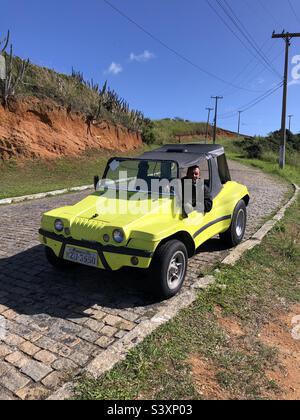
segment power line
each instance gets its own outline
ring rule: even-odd
[[[264,94],[254,99],[248,103],[243,106],[242,106],[237,109],[221,115],[219,119],[229,119],[235,117],[236,113],[240,111],[243,113],[249,110],[257,105],[266,99],[277,91],[283,86],[283,82],[279,83],[279,84],[265,92]]]
[[[266,68],[261,69],[259,72],[254,75],[254,72],[261,64],[257,62],[253,68],[251,69],[249,73],[244,80],[243,83],[244,86],[248,83],[257,78],[266,71]],[[237,90],[233,88],[229,88],[222,94],[227,97],[233,95],[233,93]],[[275,57],[271,59],[271,63],[273,63],[282,55],[282,51],[280,51]],[[241,75],[248,67],[254,60],[252,60],[245,68],[244,70],[235,77],[235,79],[239,78]],[[257,93],[263,93],[263,91],[257,91]],[[274,45],[273,43],[273,46],[267,52],[271,51],[271,50]]]
[[[288,0],[289,5],[298,22],[300,23],[300,19],[291,1],[292,0]]]
[[[114,5],[107,0],[103,0],[107,5],[140,30],[146,34],[156,42],[185,62],[192,66],[201,72],[225,84],[233,87],[240,90],[251,92],[253,92],[253,90],[241,87],[224,79],[201,67],[182,54],[177,51],[172,47],[171,47],[143,27]]]
[[[259,47],[254,39],[240,19],[238,18],[233,9],[226,0],[223,1],[226,3],[222,3],[221,0],[216,0],[219,6],[230,20],[236,28],[246,40],[252,48],[257,54],[253,53],[256,57],[258,56],[266,68],[271,71],[277,76],[281,79],[281,75],[273,67],[265,56],[260,52]]]
[[[275,16],[274,16],[263,2],[262,0],[258,0],[258,1],[260,5],[264,10],[270,19],[272,19],[275,24],[276,25],[281,26],[281,24]]]
[[[259,60],[257,56],[249,47],[240,37],[230,26],[223,17],[217,10],[210,2],[211,1],[207,0],[206,1],[209,6],[215,13],[223,23],[228,29],[240,42],[253,57],[257,60]],[[263,47],[262,47],[258,50],[261,51]],[[223,9],[222,5],[218,4],[222,7]],[[244,71],[240,72],[243,73],[243,72]]]
[[[247,45],[241,38],[230,26],[223,17],[217,10],[210,2],[211,1],[207,0],[206,1],[209,6],[215,13],[228,29],[233,35],[233,36],[239,40],[239,41],[245,48],[249,53],[257,59],[257,57],[251,50]]]

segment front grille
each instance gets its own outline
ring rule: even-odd
[[[82,240],[97,241],[101,240],[102,234],[102,230],[105,223],[94,220],[90,220],[76,217],[72,222],[71,229],[71,236],[75,239]]]

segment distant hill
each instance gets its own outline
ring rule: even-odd
[[[206,123],[202,122],[194,122],[183,120],[178,118],[174,119],[170,119],[166,118],[166,119],[152,121],[154,126],[153,130],[157,143],[165,143],[172,142],[176,143],[190,141],[205,141],[206,129]],[[223,138],[234,139],[237,137],[237,133],[219,128],[217,130],[217,135]],[[209,134],[208,139],[211,140],[212,139],[213,127],[209,124]]]

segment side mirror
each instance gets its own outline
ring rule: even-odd
[[[96,192],[97,188],[97,187],[100,179],[98,175],[94,176],[94,188]]]

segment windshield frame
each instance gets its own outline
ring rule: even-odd
[[[107,179],[107,175],[110,169],[110,163],[116,160],[122,162],[130,161],[143,162],[150,162],[171,163],[176,165],[177,171],[177,177],[172,179],[180,180],[180,168],[179,163],[174,160],[166,159],[143,159],[139,158],[113,157],[108,160],[108,161],[101,180],[102,181]],[[176,194],[172,193],[163,193],[161,192],[157,194],[161,197],[167,196],[171,198],[176,196]],[[149,195],[154,194],[152,190],[144,191],[141,190],[138,192],[142,193],[147,194]],[[135,193],[138,191],[132,190],[134,191],[126,190],[127,192],[131,193]],[[123,189],[116,189],[112,189],[118,191],[123,191]],[[110,189],[110,188],[106,186],[105,189]]]
[[[156,162],[169,163],[173,163],[176,165],[177,169],[177,179],[180,179],[180,170],[178,162],[174,161],[176,160],[163,159],[165,160],[159,159],[150,159],[130,158],[126,158],[114,157],[108,160],[108,161],[102,177],[102,180],[105,180],[107,175],[110,168],[109,167],[110,163],[114,161],[115,160],[117,160],[121,162],[129,161],[144,162]]]

